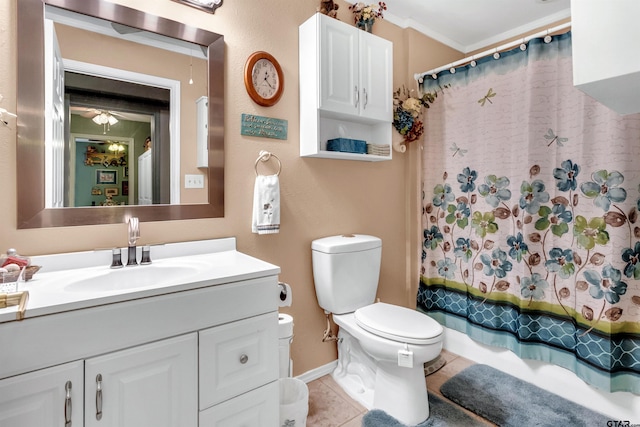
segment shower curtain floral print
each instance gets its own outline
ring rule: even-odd
[[[640,393],[640,115],[620,116],[572,86],[571,35],[567,33],[547,44],[535,39],[524,52],[520,47],[503,54],[501,59],[484,58],[473,68],[469,66],[440,73],[437,80],[426,78],[421,90],[433,91],[450,84],[427,113],[423,172],[423,261],[418,307],[443,323],[484,343],[509,348],[521,357],[546,361],[571,369],[588,383],[606,390]]]

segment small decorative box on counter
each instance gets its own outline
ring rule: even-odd
[[[0,293],[4,293],[17,292],[18,288],[18,283],[20,280],[20,275],[22,275],[22,280],[26,281],[30,280],[33,276],[41,267],[39,266],[29,266],[22,269],[10,271],[0,271]]]
[[[327,141],[327,151],[333,151],[354,153],[367,154],[367,146],[366,141],[353,139],[343,138],[335,138]]]

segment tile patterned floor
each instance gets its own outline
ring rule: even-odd
[[[309,393],[309,410],[306,427],[360,427],[362,418],[368,410],[349,397],[332,378],[329,374],[318,379],[308,383]],[[472,364],[473,362],[443,349],[442,355],[447,362],[441,369],[426,378],[428,391],[446,400],[439,391],[441,385],[448,379]],[[489,426],[495,425],[478,416],[463,409],[471,416],[485,423]]]

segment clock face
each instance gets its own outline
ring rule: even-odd
[[[255,90],[263,99],[272,99],[278,92],[280,84],[278,73],[274,64],[267,59],[263,58],[258,60],[254,65],[252,71],[252,83]]]
[[[244,81],[247,92],[253,101],[262,106],[273,106],[280,98],[284,89],[284,81],[282,69],[276,59],[271,55],[266,52],[259,51],[252,54],[248,59],[245,65],[244,74]]]

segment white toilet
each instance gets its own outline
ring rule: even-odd
[[[312,255],[314,279],[317,298],[321,308],[333,315],[334,322],[339,326],[338,365],[331,375],[349,395],[369,409],[381,409],[407,425],[416,425],[429,417],[428,399],[423,364],[438,357],[442,349],[443,329],[439,323],[423,313],[403,307],[382,303],[374,303],[378,284],[381,260],[381,238],[365,235],[343,235],[323,238],[312,242]]]

